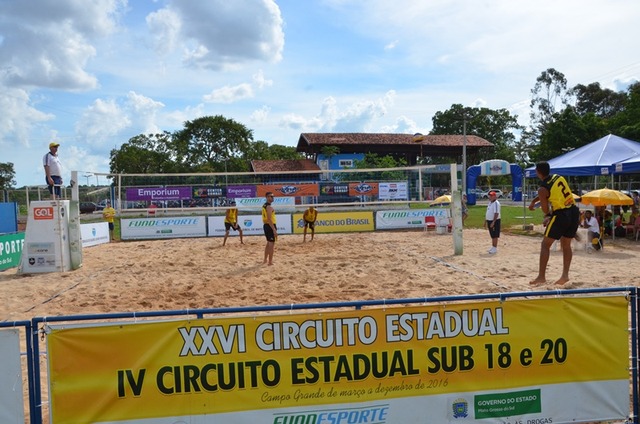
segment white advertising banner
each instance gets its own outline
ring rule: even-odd
[[[22,382],[22,373],[20,357],[19,336],[19,330],[15,328],[0,330],[0,423],[7,424],[24,424],[24,406]]]
[[[107,222],[101,222],[97,223],[80,224],[81,231],[82,247],[88,247],[97,245],[105,243],[109,243],[109,231]]]
[[[125,219],[121,219],[121,237],[123,240],[136,239],[164,239],[190,237],[206,237],[206,217],[203,216],[189,217],[173,217],[151,218]]]
[[[238,215],[238,222],[243,231],[243,235],[264,235],[262,217],[261,215]],[[224,220],[224,216],[210,216],[208,219],[208,236],[224,236],[225,231]],[[276,214],[277,219],[277,230],[279,235],[284,234],[291,234],[292,232],[291,215],[282,215]],[[237,236],[239,232],[232,230],[230,230],[229,236]]]
[[[394,183],[379,183],[379,200],[408,200],[408,186],[406,182],[396,182]]]
[[[441,226],[445,226],[449,225],[449,220],[451,213],[449,208],[432,208],[428,209],[387,210],[376,211],[376,228],[381,230],[388,229],[415,228],[423,228],[425,224],[425,216],[434,216],[436,220],[436,225]]]
[[[265,197],[253,197],[251,198],[235,198],[237,208],[240,210],[260,210],[265,202]],[[275,210],[277,215],[279,210],[285,210],[290,211],[294,209],[295,205],[295,197],[282,197],[274,197],[272,205]]]

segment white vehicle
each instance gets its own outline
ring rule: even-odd
[[[502,198],[503,196],[503,192],[499,189],[489,189],[486,191],[481,192],[480,197],[482,199],[488,199],[489,195],[489,192],[493,191],[494,192],[497,194],[497,198]]]

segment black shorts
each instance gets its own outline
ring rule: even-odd
[[[275,239],[275,235],[270,225],[268,224],[264,224],[263,227],[264,234],[268,242],[275,242],[276,238]]]
[[[491,224],[494,220],[487,220],[487,227],[489,231],[491,238],[499,238],[500,236],[501,224],[501,220],[497,219],[492,229]]]
[[[110,231],[113,231],[114,229],[114,224],[113,222],[109,222],[108,225]]]
[[[579,223],[580,212],[577,206],[575,205],[553,212],[551,219],[547,225],[547,226],[543,236],[558,240],[562,237],[572,238],[575,237]]]
[[[239,229],[240,228],[238,223],[230,223],[226,222],[224,223],[225,227],[225,230],[228,231],[231,229],[238,231]]]
[[[315,227],[315,222],[309,222],[311,221],[302,220],[304,221],[304,225],[305,229],[307,227],[313,230]]]

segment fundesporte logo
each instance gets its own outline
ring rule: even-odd
[[[285,414],[274,414],[274,418],[271,424],[289,424],[293,423],[316,424],[347,424],[351,423],[374,424],[383,424],[387,423],[389,409],[389,405],[377,405],[368,407],[358,408],[340,409],[322,412],[316,410],[308,412],[300,411],[300,412]]]

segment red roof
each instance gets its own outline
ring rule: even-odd
[[[251,166],[254,172],[271,172],[294,171],[319,171],[321,170],[317,164],[311,159],[301,159],[299,160],[255,160],[251,161]]]
[[[344,153],[352,153],[373,152],[382,154],[395,153],[406,153],[410,151],[418,152],[422,148],[425,154],[437,156],[460,154],[465,139],[464,135],[426,135],[418,142],[414,141],[414,136],[410,134],[370,133],[301,133],[297,147],[297,152],[320,153],[322,146],[336,146]],[[472,153],[481,148],[489,148],[495,145],[480,137],[473,135],[466,135],[466,146]]]

